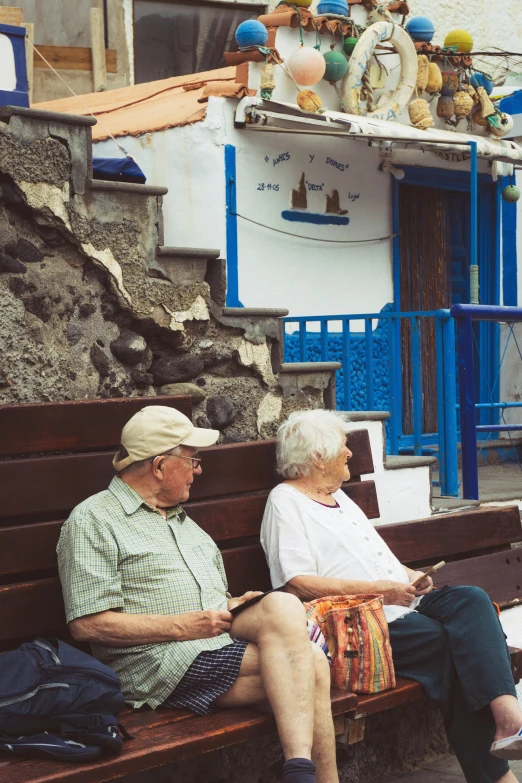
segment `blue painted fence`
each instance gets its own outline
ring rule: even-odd
[[[404,447],[410,447],[416,455],[422,454],[423,447],[429,443],[438,445],[441,494],[458,497],[456,394],[455,344],[454,323],[448,310],[402,313],[384,309],[381,313],[291,317],[285,318],[285,361],[341,361],[342,368],[337,375],[337,408],[343,410],[386,410],[390,412],[387,436],[387,451],[396,455]],[[424,319],[431,319],[435,322],[438,432],[434,433],[423,433],[424,398],[421,373],[421,327]],[[409,332],[411,361],[411,417],[414,435],[405,435],[402,430],[404,398],[402,377],[401,324],[406,319],[410,324]],[[308,323],[319,325],[319,331],[308,331]]]

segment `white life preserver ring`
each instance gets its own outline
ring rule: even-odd
[[[342,86],[342,96],[345,109],[348,113],[357,114],[379,119],[394,120],[407,105],[416,86],[418,66],[417,53],[411,37],[403,28],[391,22],[381,21],[370,26],[363,34],[356,45],[350,58],[349,69]],[[368,63],[374,52],[377,45],[384,41],[390,41],[396,49],[401,59],[401,73],[398,85],[391,97],[372,112],[362,111],[359,107],[361,89],[363,85],[362,78],[367,68]]]

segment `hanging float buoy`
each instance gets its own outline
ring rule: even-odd
[[[326,63],[326,68],[323,79],[331,83],[334,83],[344,78],[348,70],[348,63],[345,56],[340,52],[333,50],[327,52],[323,55]]]
[[[428,81],[425,90],[428,93],[432,95],[440,92],[442,88],[442,75],[439,67],[437,63],[431,62],[429,64]]]
[[[239,48],[246,48],[252,46],[265,46],[268,40],[268,31],[264,24],[263,24],[257,20],[246,20],[239,25],[235,34],[236,42]]]
[[[517,202],[520,198],[520,189],[516,185],[510,184],[503,189],[501,194],[504,201],[508,203],[513,203]]]
[[[408,110],[411,123],[415,128],[424,130],[434,126],[434,120],[432,116],[428,102],[423,99],[416,99],[409,104]]]
[[[308,8],[312,5],[313,0],[290,0],[290,5]]]
[[[500,138],[510,134],[513,129],[514,125],[514,121],[512,116],[506,113],[502,113],[498,114],[498,118],[500,127],[496,126],[490,126],[490,133]]]
[[[478,71],[473,73],[470,79],[471,84],[476,90],[480,87],[484,88],[487,94],[491,94],[494,88],[494,81],[490,77],[483,73]]]
[[[453,95],[454,112],[456,119],[462,119],[468,116],[471,112],[474,106],[473,96],[466,91],[460,90]]]
[[[355,37],[349,37],[344,39],[344,51],[347,57],[351,57],[354,49],[357,44],[359,39]]]
[[[291,54],[287,62],[287,66],[298,85],[309,86],[317,84],[323,77],[326,69],[326,63],[322,54],[314,48],[302,46]]]
[[[473,50],[473,39],[471,35],[467,30],[455,29],[448,33],[444,41],[444,48],[450,48],[457,47],[457,51],[461,53],[468,54]]]
[[[349,10],[347,0],[320,0],[317,7],[317,15],[319,16],[327,14],[332,14],[344,16],[349,16]]]
[[[347,112],[380,119],[391,120],[395,119],[407,105],[416,86],[418,67],[415,47],[410,37],[401,26],[388,22],[377,22],[364,32],[358,42],[351,56],[348,73],[343,83],[342,90],[343,102]],[[361,91],[369,60],[373,55],[377,45],[388,40],[396,49],[401,59],[401,71],[399,83],[392,96],[376,109],[371,111],[360,110]]]
[[[429,75],[429,61],[427,55],[420,55],[417,57],[418,65],[418,69],[416,85],[417,90],[422,91],[426,89],[428,83]]]
[[[457,74],[452,70],[445,70],[441,72],[442,80],[442,87],[440,91],[442,96],[453,97],[457,91],[459,86],[459,80]]]
[[[454,114],[454,107],[453,98],[450,96],[445,96],[441,95],[438,100],[437,105],[437,116],[442,119],[451,119]]]
[[[407,22],[405,27],[406,31],[414,41],[430,43],[435,33],[435,26],[429,18],[423,16],[419,16],[411,19]]]
[[[297,96],[297,103],[301,110],[314,113],[321,109],[323,105],[321,100],[317,94],[310,90],[301,90]]]

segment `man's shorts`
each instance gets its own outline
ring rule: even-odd
[[[215,700],[222,694],[231,688],[238,676],[248,641],[237,639],[230,644],[215,651],[205,651],[199,654],[169,697],[164,701],[163,706],[175,709],[187,709],[199,714],[210,714],[218,709],[214,706]],[[318,626],[308,619],[308,631],[310,640],[321,648],[331,664],[331,657],[324,637]]]
[[[243,658],[248,642],[237,638],[230,644],[220,649],[201,652],[193,662],[170,696],[165,701],[162,706],[179,709],[187,709],[202,715],[217,711],[214,702],[219,696],[231,688],[238,676]]]

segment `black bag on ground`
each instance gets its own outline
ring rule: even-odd
[[[32,746],[27,742],[10,743],[8,738],[17,739],[46,732],[65,738],[63,760],[74,760],[68,750],[78,743],[109,753],[118,753],[122,744],[117,716],[125,706],[118,676],[111,669],[92,657],[58,640],[37,639],[33,642],[21,645],[17,650],[0,654],[0,748],[18,754],[23,753],[23,745]],[[59,743],[55,743],[54,758],[60,758]],[[38,755],[45,755],[45,740],[41,744],[43,751]],[[34,735],[33,749],[38,744]]]

